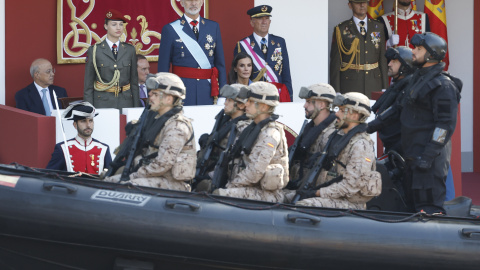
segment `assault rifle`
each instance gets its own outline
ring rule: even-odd
[[[337,134],[336,130],[331,136],[327,142],[321,155],[314,164],[312,168],[306,176],[302,179],[301,184],[299,190],[305,190],[312,189],[314,188],[314,184],[320,173],[323,167],[328,155],[328,150],[333,139]],[[297,191],[297,193],[292,201],[292,204],[295,204],[300,198],[300,196]]]
[[[196,180],[192,185],[192,189],[195,189],[194,188],[199,181],[205,175],[208,168],[206,166],[214,147],[215,143],[216,143],[215,138],[215,136],[221,126],[223,122],[224,114],[224,109],[223,109],[217,114],[216,119],[216,121],[213,128],[208,140],[206,147],[207,148],[203,151],[203,155],[200,156],[197,162],[197,164],[195,176],[195,180]]]
[[[139,121],[136,125],[136,127],[132,127],[127,137],[120,147],[118,152],[115,158],[111,164],[105,177],[113,176],[120,167],[125,166],[121,176],[120,181],[125,181],[129,180],[129,176],[131,172],[132,163],[135,156],[143,128],[145,124],[147,117],[149,113],[150,105],[148,105],[143,111]]]
[[[297,149],[299,142],[301,139],[301,135],[302,137],[305,128],[308,123],[308,120],[305,120],[303,124],[299,134],[295,140],[289,151],[289,167],[290,169],[293,165],[294,158],[296,149]]]
[[[219,188],[223,188],[225,186],[228,179],[228,165],[229,159],[228,157],[231,150],[236,137],[236,125],[232,125],[226,148],[221,154],[216,164],[212,181],[211,191]]]

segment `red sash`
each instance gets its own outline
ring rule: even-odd
[[[288,89],[285,84],[281,83],[273,82],[269,82],[276,86],[279,92],[279,97],[280,97],[279,101],[282,102],[291,102],[291,101]]]
[[[219,94],[218,69],[215,66],[211,69],[202,69],[186,67],[177,66],[173,66],[172,68],[172,72],[180,77],[184,78],[199,79],[211,79],[211,95],[212,97],[220,95]]]

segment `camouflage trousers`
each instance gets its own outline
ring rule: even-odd
[[[284,203],[284,193],[280,190],[272,191],[268,191],[264,190],[254,187],[237,187],[239,188],[218,189],[213,193],[215,194],[223,196],[240,198],[247,199],[263,201],[277,203]]]
[[[332,199],[328,198],[314,197],[315,198],[310,198],[302,200],[297,202],[296,205],[303,206],[324,207],[330,208],[349,209],[362,210],[366,209],[366,204],[364,203],[353,203],[349,201],[340,199]]]
[[[284,194],[285,200],[284,198],[284,203],[291,203],[293,199],[296,194],[296,190],[293,190],[285,189],[280,191]]]
[[[149,178],[138,178],[123,182],[124,183],[128,182],[134,185],[157,188],[172,190],[186,191],[191,192],[191,187],[187,182],[170,180],[166,178],[162,177],[151,177]],[[121,174],[117,174],[110,177],[105,178],[104,181],[109,182],[118,183],[120,180]]]

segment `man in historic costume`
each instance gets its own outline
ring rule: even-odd
[[[402,107],[401,103],[407,89],[406,88],[412,77],[412,73],[417,69],[413,64],[412,55],[412,50],[408,47],[400,47],[387,49],[386,56],[389,61],[388,68],[388,74],[392,79],[392,84],[381,96],[372,107],[372,111],[376,114],[376,119],[368,123],[367,133],[379,132],[379,136],[385,148],[385,153],[394,150],[403,156],[403,151],[401,145],[401,132],[400,115]]]
[[[181,18],[171,23],[164,26],[161,33],[162,35],[159,51],[158,72],[169,72],[171,63],[173,73],[180,76],[186,87],[187,91],[184,105],[211,105],[215,103],[219,93],[219,88],[226,84],[226,72],[223,47],[219,24],[213,21],[200,17],[199,13],[203,4],[204,0],[181,0],[180,4],[184,7],[185,13]]]
[[[447,43],[443,38],[431,32],[417,34],[411,38],[411,44],[415,46],[412,52],[413,58],[413,64],[420,68],[414,73],[407,87],[408,91],[403,101],[403,108],[400,116],[402,140],[402,145],[407,165],[404,188],[407,195],[407,202],[413,211],[417,212],[422,210],[428,213],[446,213],[443,208],[446,192],[445,180],[447,175],[451,152],[451,137],[454,132],[457,120],[458,104],[460,100],[460,94],[463,84],[461,80],[443,71],[445,64],[443,60],[447,52]]]
[[[369,100],[364,94],[352,92],[342,95],[338,95],[334,100],[333,105],[338,107],[336,127],[339,129],[338,133],[332,133],[333,139],[327,150],[328,154],[328,161],[323,164],[326,178],[322,182],[326,183],[330,181],[331,184],[319,189],[305,190],[298,190],[297,192],[300,196],[300,200],[296,205],[323,207],[343,208],[354,209],[366,209],[366,203],[374,197],[379,195],[382,189],[382,185],[380,173],[376,171],[374,143],[365,131],[367,126],[364,121],[370,116]]]
[[[368,19],[367,14],[367,4],[368,0],[349,0],[348,4],[353,13],[353,17],[341,23],[335,27],[332,40],[330,59],[330,83],[336,91],[341,93],[358,92],[365,94],[369,98],[371,98],[371,92],[380,91],[388,87],[387,63],[385,56],[385,44],[386,38],[384,34],[384,26],[376,20]]]
[[[106,39],[90,47],[87,52],[87,56],[85,68],[84,89],[84,100],[90,102],[97,108],[115,108],[119,109],[140,106],[139,99],[139,95],[137,65],[136,51],[133,45],[120,41],[120,38],[124,31],[125,17],[118,11],[111,9],[106,14],[104,27],[107,31]]]
[[[247,86],[240,84],[235,84],[229,85],[227,84],[221,88],[220,93],[221,96],[226,98],[224,105],[224,109],[216,116],[216,121],[220,123],[213,125],[218,128],[211,133],[202,135],[200,141],[204,138],[205,142],[200,144],[202,148],[198,153],[197,168],[200,166],[202,161],[205,168],[200,168],[200,171],[205,171],[204,175],[196,175],[196,181],[203,181],[197,187],[196,192],[200,191],[209,190],[209,185],[210,181],[213,177],[213,173],[215,166],[222,151],[226,150],[227,143],[233,126],[235,126],[235,137],[238,137],[242,130],[252,122],[245,113],[245,105],[246,99],[242,99],[238,97],[241,89],[244,88],[248,89]],[[205,154],[209,147],[212,147],[209,159],[204,161],[202,160]]]
[[[274,85],[266,82],[256,82],[249,86],[250,90],[243,88],[239,94],[240,98],[247,98],[246,109],[247,116],[254,121],[250,125],[245,128],[236,142],[231,152],[230,160],[233,160],[233,168],[225,189],[217,189],[213,193],[218,195],[241,198],[267,201],[272,202],[284,202],[284,195],[281,190],[286,186],[289,180],[288,161],[288,150],[283,126],[275,121],[279,117],[273,113],[276,107],[279,103],[279,96],[278,91]]]
[[[289,58],[285,40],[286,39],[269,33],[269,29],[271,21],[271,16],[272,7],[267,5],[261,5],[248,10],[247,13],[251,18],[250,23],[254,30],[253,34],[239,41],[234,50],[234,56],[243,51],[249,55],[253,60],[253,64],[252,81],[267,81],[274,84],[280,92],[280,102],[284,102],[293,101],[293,93],[292,82],[290,72]]]
[[[430,32],[430,27],[427,13],[412,10],[411,4],[412,0],[398,0],[398,14],[397,21],[395,18],[395,12],[387,13],[377,19],[384,24],[385,28],[384,27],[385,35],[388,39],[386,45],[389,47],[393,47],[397,45],[409,47],[413,49],[415,47],[410,42],[410,40],[415,34],[420,33]],[[397,23],[397,27],[395,27],[395,20]],[[397,33],[395,33],[395,28],[397,28]]]
[[[286,189],[291,189],[292,192],[285,191],[292,196],[288,196],[287,200],[290,201],[295,193],[294,191],[299,187],[300,182],[303,178],[312,168],[309,167],[312,162],[311,158],[316,156],[323,151],[326,144],[330,136],[335,130],[335,122],[336,118],[335,114],[331,109],[331,105],[336,94],[334,89],[329,84],[323,83],[319,83],[306,87],[302,87],[299,94],[300,99],[305,99],[304,109],[306,118],[312,120],[302,129],[303,131],[297,136],[295,144],[294,142],[295,149],[289,149],[289,156],[292,156],[290,171],[290,182]],[[326,177],[320,174],[315,185],[321,184],[321,180]]]
[[[139,144],[134,161],[134,167],[129,177],[129,182],[136,185],[175,190],[191,191],[190,182],[195,177],[196,153],[196,147],[191,120],[183,115],[183,109],[182,102],[185,98],[186,89],[181,79],[176,74],[159,72],[153,77],[147,79],[146,85],[149,90],[149,98],[150,110],[159,114],[151,114],[147,124],[142,131]],[[107,178],[106,181],[115,182],[120,181],[121,173]]]
[[[77,136],[67,141],[68,149],[68,153],[63,142],[56,144],[51,159],[46,168],[51,169],[67,171],[67,152],[70,156],[70,159],[73,171],[79,172],[83,172],[91,174],[100,174],[103,170],[109,166],[112,160],[108,145],[100,142],[92,137],[94,126],[94,117],[98,115],[92,105],[87,102],[78,102],[71,105],[63,112],[62,119],[73,120],[73,125],[77,132]]]

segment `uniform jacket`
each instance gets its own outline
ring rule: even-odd
[[[365,38],[360,34],[352,18],[343,22],[338,25],[340,31],[341,39],[347,51],[350,49],[355,38],[359,38],[359,65],[379,63],[377,68],[368,71],[349,69],[340,72],[342,62],[348,63],[353,55],[346,55],[339,51],[337,39],[336,28],[334,29],[331,48],[330,75],[330,83],[337,92],[345,93],[350,92],[361,92],[371,99],[371,92],[380,91],[388,87],[387,62],[385,56],[386,49],[385,44],[386,38],[384,32],[384,26],[379,22],[368,18],[367,31]],[[354,59],[352,64],[357,64],[358,59]]]
[[[90,140],[86,141],[78,136],[67,141],[69,147],[69,153],[71,157],[72,165],[72,169],[77,172],[84,172],[92,174],[99,174],[106,168],[108,168],[112,160],[108,145],[102,143],[95,139],[91,138]],[[67,169],[65,156],[64,141],[55,145],[54,152],[52,153],[52,157],[47,166],[46,169],[62,170],[66,171]]]
[[[320,197],[326,199],[341,200],[347,202],[353,209],[365,209],[368,201],[382,192],[381,179],[379,174],[376,170],[374,146],[373,142],[367,134],[364,132],[354,135],[347,146],[342,150],[337,158],[334,166],[329,171],[328,180],[332,179],[337,176],[343,175],[343,180],[324,188],[320,188]],[[343,130],[338,133],[342,134]],[[341,164],[345,164],[344,168]]]
[[[256,141],[255,141],[250,154],[248,155],[243,155],[241,158],[243,162],[237,162],[233,170],[232,178],[226,186],[227,188],[252,187],[261,188],[260,181],[265,174],[268,165],[278,164],[282,166],[284,171],[283,180],[284,186],[288,183],[289,179],[288,162],[288,149],[284,131],[282,126],[275,122],[269,122],[260,132]],[[244,163],[245,168],[242,167]]]
[[[415,11],[410,8],[405,11],[401,9],[398,10],[398,24],[399,46],[408,46],[413,49],[414,47],[410,42],[411,39],[415,34],[420,33],[430,32],[430,27],[428,18],[428,14],[423,12]],[[385,25],[384,29],[386,38],[387,40],[391,37],[394,32],[395,28],[395,13],[391,12],[384,15],[378,18],[379,21]]]
[[[148,156],[158,151],[156,157],[149,159],[148,164],[143,165],[135,172],[130,175],[131,182],[141,185],[169,189],[190,191],[190,185],[185,181],[189,181],[195,177],[196,157],[196,145],[191,124],[191,120],[185,117],[184,118],[183,111],[176,114],[170,118],[157,136],[154,143],[158,148],[150,146],[144,150],[143,156]],[[135,158],[136,165],[142,156],[140,155]],[[158,115],[154,118],[158,119],[160,116]]]
[[[449,141],[455,129],[457,120],[458,105],[460,98],[460,92],[462,88],[462,82],[446,73],[442,72],[446,63],[441,63],[433,66],[417,70],[414,74],[410,84],[407,87],[409,90],[403,100],[403,108],[400,116],[402,139],[402,145],[406,158],[415,158],[419,156],[432,159],[438,155]],[[432,75],[434,78],[427,78]]]
[[[162,37],[159,50],[158,72],[169,72],[170,68],[170,64],[177,66],[195,68],[199,68],[198,64],[190,52],[184,44],[170,24],[166,24],[162,30]],[[226,82],[226,74],[224,54],[222,40],[219,25],[218,23],[204,18],[200,18],[199,36],[198,43],[205,53],[209,61],[212,68],[215,67],[218,69],[218,81],[220,89]],[[200,80],[187,78],[182,78],[187,90],[184,105],[213,105],[213,99],[211,96],[211,86],[209,81],[205,79]],[[183,24],[183,31],[195,40],[196,38],[194,33],[184,16],[178,20]]]
[[[20,109],[40,114],[44,115],[46,114],[41,97],[33,81],[31,84],[24,88],[18,91],[15,95],[16,107]],[[55,100],[54,101],[53,91],[54,89],[58,99],[59,98],[67,97],[67,93],[65,89],[61,87],[53,85],[48,86],[50,97],[52,103],[53,109],[56,109]],[[63,109],[62,105],[60,101],[58,102],[60,109]]]
[[[285,40],[284,38],[272,34],[268,34],[267,57],[266,62],[271,67],[278,79],[278,83],[284,83],[288,89],[290,96],[290,98],[293,102],[293,95],[291,75],[290,73],[289,58]],[[261,50],[261,44],[257,44],[253,34],[243,39],[250,38],[250,44],[253,48],[253,51],[263,58],[263,53]],[[259,72],[259,71],[255,65],[253,65],[252,73],[251,78],[252,80],[256,78]],[[239,44],[238,42],[234,50],[234,56],[238,55]],[[245,51],[241,44],[240,47],[241,51],[245,52]],[[267,81],[265,75],[261,81]]]
[[[85,66],[84,91],[84,100],[90,102],[96,108],[118,108],[116,109],[135,107],[139,107],[139,92],[136,53],[135,48],[130,44],[124,42],[120,42],[117,59],[115,59],[111,50],[106,41],[105,39],[101,43],[97,43],[96,58],[93,58],[93,47],[96,45],[90,47],[87,52],[87,62]],[[94,88],[94,83],[99,80],[94,68],[93,61],[96,61],[98,71],[104,83],[110,82],[114,75],[116,69],[120,70],[120,86],[130,84],[130,90],[122,91],[116,98],[115,93],[102,91],[96,91]]]

